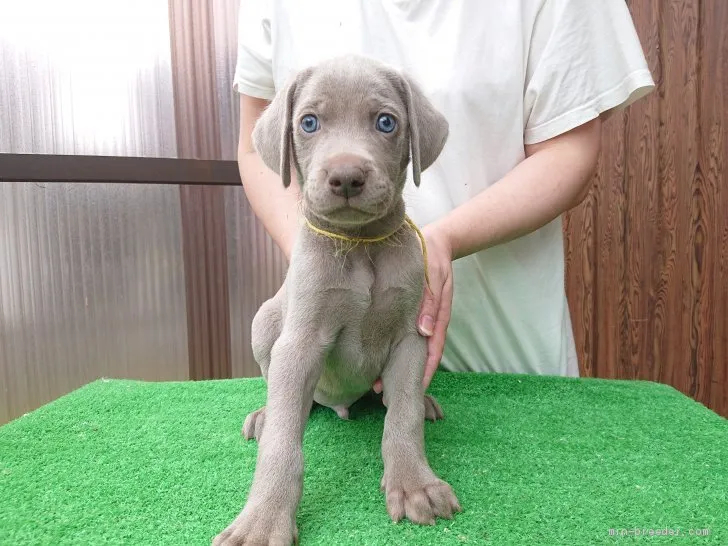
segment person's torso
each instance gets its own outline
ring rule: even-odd
[[[496,182],[524,158],[524,96],[531,31],[543,0],[498,1],[466,0],[307,0],[272,0],[272,63],[276,89],[280,89],[293,73],[331,57],[352,53],[370,56],[404,70],[416,79],[430,100],[447,117],[451,132],[441,156],[422,176],[421,186],[416,189],[409,178],[405,193],[408,212],[418,225],[430,224]],[[569,328],[563,285],[563,255],[560,221],[555,221],[533,234],[455,262],[455,295],[444,365],[450,369],[565,374],[567,354],[574,351]]]
[[[408,72],[418,81],[430,100],[448,119],[451,128],[448,142],[436,164],[424,174],[422,187],[415,191],[411,183],[407,189],[407,200],[419,222],[429,223],[470,198],[501,177],[523,159],[523,92],[530,32],[540,1],[483,2],[479,0],[347,0],[332,2],[325,0],[273,0],[273,71],[276,85],[279,89],[291,74],[324,59],[349,53],[371,56]]]

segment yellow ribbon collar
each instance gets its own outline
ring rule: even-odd
[[[414,230],[420,241],[424,260],[425,278],[428,288],[430,287],[427,249],[424,236],[421,231],[413,221],[406,215],[404,221],[400,226],[390,233],[379,237],[352,237],[328,231],[320,228],[314,225],[305,217],[306,226],[312,231],[320,235],[336,240],[340,240],[351,244],[355,246],[359,244],[373,244],[382,242],[388,239],[397,233],[403,226],[407,225]]]

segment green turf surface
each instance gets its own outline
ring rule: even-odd
[[[651,383],[517,376],[438,373],[430,390],[442,404],[447,420],[426,425],[427,452],[433,469],[452,485],[465,511],[451,521],[440,520],[433,528],[389,521],[380,489],[383,410],[369,403],[353,408],[351,422],[341,421],[330,409],[314,409],[305,436],[306,468],[304,494],[297,518],[302,545],[605,544],[635,540],[609,535],[609,529],[681,530],[683,537],[645,537],[660,544],[710,543],[728,545],[728,421],[667,386]],[[0,545],[48,544],[97,545],[107,544],[174,545],[206,544],[239,512],[250,484],[258,446],[238,435],[245,414],[265,403],[265,389],[261,379],[159,384],[127,381],[97,381],[0,428]],[[709,529],[709,537],[689,537],[690,529]]]

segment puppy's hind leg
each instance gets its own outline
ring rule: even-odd
[[[255,441],[259,441],[263,430],[265,419],[265,406],[264,406],[250,413],[245,419],[242,430],[242,434],[247,441],[255,437]]]
[[[251,326],[251,346],[254,358],[261,370],[263,376],[267,381],[268,370],[270,363],[272,348],[275,343],[280,336],[283,326],[283,317],[282,300],[284,296],[282,287],[280,291],[272,298],[263,303],[254,317]]]
[[[267,380],[273,346],[281,333],[283,324],[282,315],[282,288],[276,296],[264,302],[254,317],[251,328],[251,338],[253,355],[261,370],[263,377]],[[259,442],[265,421],[265,405],[249,414],[245,420],[241,432],[247,440],[254,438]]]
[[[432,421],[435,421],[444,419],[444,413],[441,407],[435,398],[430,395],[425,394],[424,398],[425,408],[425,419]]]
[[[444,420],[444,413],[440,405],[434,397],[425,393],[424,397],[425,419],[431,421]],[[385,400],[382,400],[383,404],[386,406]]]

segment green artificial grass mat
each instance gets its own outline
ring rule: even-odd
[[[509,375],[438,373],[429,391],[439,399],[446,416],[445,421],[425,424],[427,452],[433,470],[452,485],[464,509],[454,520],[440,520],[432,527],[421,527],[408,522],[390,523],[379,486],[382,469],[380,450],[384,409],[368,400],[353,407],[351,421],[342,421],[330,409],[314,408],[304,438],[306,467],[303,498],[297,516],[301,545],[603,544],[644,539],[676,544],[697,543],[728,544],[728,421],[670,387],[656,383]],[[88,544],[205,545],[236,516],[244,503],[253,473],[258,445],[239,436],[244,416],[265,403],[265,386],[261,378],[219,381],[158,383],[100,379],[0,428],[0,545]],[[648,536],[619,536],[620,530],[636,531]],[[708,536],[690,536],[695,528]]]

